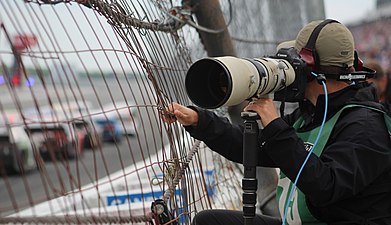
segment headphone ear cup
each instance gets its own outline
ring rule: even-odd
[[[358,54],[356,50],[354,52],[354,65],[355,71],[362,71],[363,69],[363,62],[358,56]]]
[[[313,70],[315,69],[315,60],[313,56],[313,50],[311,49],[306,48],[302,48],[299,54],[301,58],[306,64],[307,66]]]

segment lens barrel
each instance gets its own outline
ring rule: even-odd
[[[281,89],[292,83],[295,77],[295,72],[288,62],[282,59],[263,58],[247,59],[228,56],[223,57],[205,58],[200,60],[191,65],[186,75],[185,82],[186,91],[191,101],[197,106],[208,109],[214,109],[223,106],[231,106],[239,104],[245,100],[254,97],[258,97],[272,93]]]

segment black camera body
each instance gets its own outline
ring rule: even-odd
[[[298,53],[296,49],[292,47],[293,48],[283,48],[279,49],[275,56],[269,56],[270,58],[281,59],[288,61],[293,68],[296,74],[294,82],[288,86],[281,90],[274,92],[274,100],[284,102],[299,102],[304,100],[305,96],[305,90],[311,70],[306,64],[304,60],[302,60]]]

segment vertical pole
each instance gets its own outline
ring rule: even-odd
[[[224,15],[222,11],[218,0],[184,0],[182,5],[187,5],[191,7],[192,11],[195,15],[199,25],[213,30],[220,30],[226,28],[227,24],[224,18]],[[198,31],[200,35],[201,39],[209,57],[223,56],[224,55],[236,56],[236,52],[231,39],[228,29],[226,29],[221,32],[217,34],[202,31]]]
[[[254,220],[256,211],[257,193],[257,184],[256,169],[258,162],[258,139],[259,129],[257,121],[259,117],[256,113],[252,112],[242,112],[241,116],[244,120],[243,147],[243,156],[244,176],[242,180],[243,200],[243,211],[244,225],[255,225]]]

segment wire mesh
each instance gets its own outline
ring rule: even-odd
[[[190,138],[182,126],[176,123],[168,125],[159,118],[159,111],[166,108],[173,100],[184,105],[190,105],[185,89],[184,80],[186,72],[192,62],[207,55],[198,31],[214,33],[226,29],[231,33],[238,55],[244,57],[260,57],[274,53],[277,43],[284,40],[293,39],[299,28],[310,20],[324,17],[322,10],[323,0],[302,0],[288,4],[283,0],[220,1],[227,25],[218,30],[200,26],[192,13],[192,7],[198,7],[187,3],[199,1],[137,0],[1,0],[0,5],[0,105],[0,223],[52,224],[149,223],[154,220],[151,205],[159,199],[164,201],[172,215],[168,223],[176,221],[182,224],[190,224],[193,216],[198,211],[210,208],[241,209],[241,167],[212,152],[201,142]],[[223,108],[217,113],[226,115],[227,109]]]
[[[175,220],[188,224],[194,212],[211,207],[239,208],[240,203],[237,178],[233,165],[212,153],[201,143],[190,138],[179,124],[167,125],[160,120],[158,111],[173,101],[186,105],[190,104],[184,89],[184,76],[192,60],[192,54],[204,55],[204,50],[190,51],[190,47],[199,45],[200,41],[197,33],[171,17],[180,4],[169,1],[97,1],[58,1],[50,0],[10,1],[0,1],[0,84],[1,97],[0,104],[1,121],[0,148],[1,190],[0,223],[48,223],[53,224],[76,223],[150,223],[153,219],[151,212],[151,203],[158,199],[164,199]],[[229,194],[213,198],[219,192]]]

